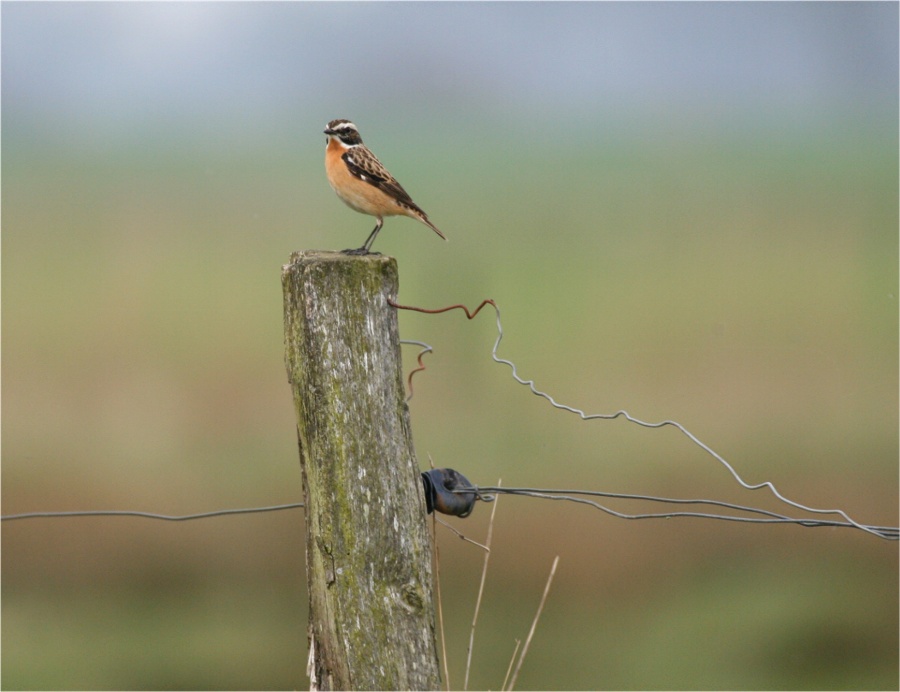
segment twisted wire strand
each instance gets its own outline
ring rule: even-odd
[[[479,499],[490,502],[499,493],[542,499],[559,500],[588,505],[615,517],[623,519],[639,519],[692,517],[751,523],[792,523],[807,527],[832,527],[859,528],[850,523],[831,520],[787,517],[771,511],[714,500],[698,499],[682,499],[586,490],[567,490],[473,485],[466,488],[459,488],[451,491],[457,493],[475,492]],[[59,518],[108,516],[145,518],[175,522],[231,515],[272,512],[303,507],[303,502],[263,507],[221,510],[185,515],[164,515],[151,512],[107,510],[45,512],[33,512],[1,516],[2,521],[44,518]],[[727,508],[765,517],[746,517],[696,512],[674,512],[631,514],[616,511],[596,502],[582,498],[576,495],[609,497],[618,499],[651,501],[675,504],[702,504]],[[871,530],[883,538],[897,541],[900,530],[895,527],[869,526]],[[452,525],[439,520],[454,531]]]
[[[747,483],[727,461],[678,422],[671,420],[648,422],[639,419],[622,410],[609,414],[587,414],[583,410],[558,402],[550,395],[536,388],[534,381],[520,377],[513,362],[498,355],[499,346],[504,336],[499,308],[493,300],[487,298],[473,311],[460,304],[437,309],[430,309],[400,305],[389,299],[389,304],[396,308],[434,314],[461,308],[471,321],[487,304],[495,309],[497,334],[491,353],[492,360],[510,367],[512,376],[518,383],[528,387],[532,393],[545,399],[554,407],[577,415],[584,421],[599,419],[610,420],[621,417],[630,422],[648,428],[674,427],[723,466],[742,487],[749,490],[767,489],[780,501],[796,509],[814,514],[837,514],[846,521],[841,521],[790,517],[766,510],[713,500],[701,499],[680,499],[600,491],[476,486],[454,490],[460,493],[475,492],[479,498],[488,501],[492,499],[487,493],[502,493],[586,504],[618,518],[628,519],[692,517],[754,523],[794,523],[806,527],[823,526],[855,528],[887,540],[899,540],[900,528],[864,525],[849,517],[843,510],[812,508],[784,497],[770,481],[754,484]],[[2,521],[26,519],[98,516],[128,516],[170,521],[183,521],[221,516],[268,512],[304,507],[304,502],[242,509],[229,509],[185,515],[166,515],[147,512],[110,510],[57,512],[33,512],[1,516]],[[707,505],[726,508],[759,516],[746,517],[698,512],[675,512],[632,514],[618,512],[593,501],[576,495],[683,504]],[[434,349],[423,342],[406,340],[402,343],[417,345],[423,348],[418,355],[418,367],[408,375],[409,399],[413,395],[412,376],[425,369],[421,358]]]
[[[147,512],[123,510],[61,511],[57,512],[33,512],[0,516],[3,521],[26,519],[101,516],[138,517],[169,521],[184,521],[221,516],[269,512],[303,507],[305,503],[292,503],[279,505],[253,508],[228,509],[185,515],[166,515]]]
[[[777,500],[797,509],[814,514],[837,515],[856,528],[881,538],[887,537],[875,529],[853,519],[841,509],[824,509],[810,507],[788,498],[780,493],[771,481],[765,481],[754,484],[746,482],[728,461],[679,423],[669,419],[657,422],[647,422],[633,416],[623,409],[612,413],[597,413],[589,414],[578,408],[557,402],[550,394],[537,389],[534,380],[526,379],[519,376],[516,365],[511,361],[498,355],[498,351],[504,335],[502,326],[500,309],[492,299],[484,299],[473,312],[465,306],[458,304],[436,309],[429,309],[399,304],[389,299],[387,303],[398,309],[410,310],[430,314],[437,314],[456,309],[462,309],[470,321],[489,303],[494,309],[496,318],[497,337],[492,348],[491,357],[495,362],[509,367],[513,378],[520,384],[528,387],[533,394],[547,400],[553,407],[575,414],[583,420],[610,420],[622,418],[634,424],[653,429],[672,427],[676,429],[725,468],[739,485],[748,490],[768,489]]]
[[[561,500],[590,505],[610,515],[623,519],[637,519],[687,517],[695,517],[749,523],[771,524],[778,523],[792,523],[807,527],[829,527],[860,528],[854,524],[846,521],[791,517],[767,510],[717,500],[672,498],[645,495],[583,490],[502,487],[498,486],[473,486],[468,488],[459,488],[452,491],[456,493],[473,492],[480,496],[484,494],[507,494],[553,500]],[[742,517],[733,515],[696,512],[669,512],[630,514],[619,512],[591,500],[574,496],[578,495],[685,505],[708,505],[761,516]],[[866,525],[871,532],[884,539],[897,540],[900,535],[900,528]]]

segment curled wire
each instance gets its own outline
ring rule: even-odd
[[[612,420],[620,417],[634,424],[648,428],[672,427],[676,429],[725,468],[737,483],[748,490],[768,489],[776,499],[796,509],[815,514],[835,514],[841,517],[850,525],[880,538],[895,540],[897,536],[881,532],[878,527],[873,527],[857,522],[841,509],[824,509],[809,507],[786,497],[779,492],[772,482],[768,481],[752,484],[745,481],[728,461],[679,423],[669,419],[657,422],[647,422],[633,416],[624,410],[608,413],[587,414],[581,409],[557,402],[551,395],[536,388],[534,381],[520,377],[516,366],[513,362],[498,355],[499,346],[504,336],[499,308],[491,298],[483,300],[474,311],[470,311],[465,305],[458,304],[436,309],[431,309],[402,305],[388,298],[388,303],[395,308],[431,314],[438,314],[459,308],[464,311],[468,319],[472,319],[488,304],[494,307],[496,318],[497,337],[492,348],[491,357],[495,362],[508,366],[514,379],[520,384],[528,387],[532,393],[547,400],[553,407],[575,414],[583,420]],[[840,521],[833,525],[844,525]]]
[[[409,393],[405,401],[409,402],[413,397],[414,391],[412,379],[415,374],[426,369],[422,359],[427,354],[433,352],[433,348],[428,344],[420,341],[410,340],[400,340],[400,344],[415,345],[421,347],[421,349],[417,356],[418,367],[412,370],[409,374],[407,380],[407,385]]]
[[[490,304],[496,309],[498,308],[492,299],[485,299],[475,310],[470,312],[466,306],[459,304],[437,309],[427,309],[414,306],[408,306],[400,304],[389,298],[387,300],[389,305],[397,309],[407,310],[420,312],[428,314],[437,314],[449,311],[455,309],[459,309],[463,310],[469,320],[473,319],[481,310],[485,305]],[[427,369],[422,360],[423,356],[434,351],[430,345],[423,342],[410,340],[401,340],[400,343],[420,346],[424,349],[419,353],[417,358],[418,366],[410,372],[407,379],[407,383],[409,394],[406,400],[407,402],[413,398],[413,376],[417,373]]]

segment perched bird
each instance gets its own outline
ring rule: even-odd
[[[344,118],[330,121],[324,131],[327,136],[325,167],[330,185],[343,202],[356,211],[376,217],[377,224],[362,247],[343,251],[348,254],[361,255],[370,254],[371,245],[383,225],[383,216],[404,215],[422,222],[446,241],[444,234],[431,223],[424,211],[414,203],[410,196],[367,147],[363,143],[356,125]]]

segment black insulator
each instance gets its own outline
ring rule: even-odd
[[[473,487],[467,478],[454,469],[442,468],[423,472],[422,476],[428,513],[435,511],[446,514],[462,517],[467,517],[472,513],[477,497],[476,492],[454,492],[454,490]]]

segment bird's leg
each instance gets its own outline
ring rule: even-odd
[[[370,250],[372,244],[379,231],[380,231],[383,224],[383,218],[378,217],[377,224],[367,239],[362,247],[355,249],[348,249],[343,251],[343,254],[356,255],[381,254],[379,253],[372,253]]]

